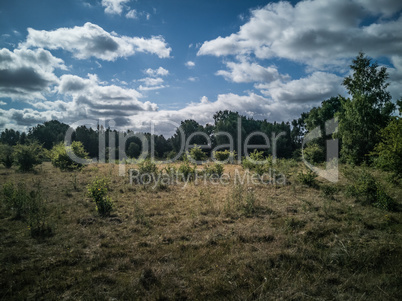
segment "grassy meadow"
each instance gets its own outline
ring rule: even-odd
[[[282,160],[276,168],[286,176],[286,184],[271,184],[233,183],[236,170],[243,176],[245,171],[240,165],[224,164],[224,171],[232,177],[225,185],[201,181],[171,185],[152,185],[130,184],[128,173],[125,177],[118,176],[118,164],[94,164],[85,166],[81,171],[62,172],[47,161],[36,167],[35,172],[21,173],[14,167],[8,169],[0,167],[1,210],[0,217],[0,300],[284,300],[401,300],[402,296],[402,182],[387,173],[365,167],[340,166],[340,181],[334,184],[319,177],[308,182],[301,181],[300,171],[307,175],[307,170],[302,163]],[[98,178],[108,178],[107,193],[113,203],[113,210],[109,216],[100,216],[87,194],[88,185]],[[358,180],[362,173],[369,173],[382,188],[375,196],[380,197],[384,193],[393,200],[392,210],[369,200],[370,183],[361,191]],[[18,213],[15,204],[11,207],[6,199],[10,189],[22,198],[38,200],[40,206],[29,206]],[[39,208],[32,219],[32,208]]]

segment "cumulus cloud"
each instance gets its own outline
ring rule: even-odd
[[[137,88],[141,91],[148,91],[162,89],[170,86],[166,85],[163,85],[164,81],[164,79],[160,77],[163,76],[167,76],[170,72],[162,67],[157,68],[159,69],[153,69],[149,68],[145,70],[144,69],[144,73],[150,76],[145,78],[137,80],[142,83],[143,81],[144,85],[141,85]]]
[[[192,61],[187,61],[185,64],[185,66],[189,67],[187,68],[191,68],[195,67],[195,63]]]
[[[104,111],[114,111],[125,112],[124,115],[131,114],[140,111],[156,110],[157,108],[156,104],[148,102],[143,103],[138,100],[142,95],[137,90],[124,88],[114,85],[102,85],[96,75],[89,74],[87,79],[72,75],[63,75],[60,79],[60,84],[58,87],[58,92],[64,94],[72,96],[74,101],[79,105],[83,104],[87,105],[90,110],[97,109]]]
[[[9,97],[13,99],[44,99],[43,93],[49,92],[51,85],[58,83],[58,79],[54,72],[55,69],[61,69],[66,70],[63,60],[55,57],[48,51],[41,49],[32,50],[24,48],[11,51],[4,48],[0,50],[0,92],[2,97]]]
[[[102,4],[103,7],[105,7],[105,13],[110,14],[114,14],[121,15],[121,14],[123,10],[123,5],[126,3],[130,1],[131,0],[102,0],[101,4]]]
[[[240,63],[232,62],[227,62],[226,65],[230,71],[222,70],[217,71],[216,75],[221,75],[227,80],[237,83],[262,82],[269,82],[274,81],[280,79],[285,79],[289,77],[287,76],[280,75],[276,67],[274,66],[267,67],[263,67],[256,63],[250,63],[243,59]]]
[[[157,68],[159,69],[153,69],[149,68],[145,70],[144,69],[144,73],[148,75],[149,76],[155,77],[158,76],[167,76],[169,73],[170,72],[162,67]]]
[[[126,14],[126,18],[131,19],[137,19],[138,17],[137,11],[134,9],[131,10],[127,12],[129,13]]]
[[[402,18],[398,10],[402,8],[398,1],[387,1],[385,6],[374,1],[367,2],[360,0],[342,0],[322,1],[315,0],[311,1],[302,1],[293,6],[288,2],[271,3],[262,8],[253,10],[249,21],[241,27],[239,31],[226,37],[219,37],[213,40],[204,42],[197,55],[212,55],[216,56],[237,55],[255,55],[258,59],[281,58],[290,59],[316,67],[320,67],[330,64],[345,64],[345,58],[354,57],[362,48],[369,56],[399,55],[402,47]],[[375,18],[378,17],[377,21],[369,25],[362,25],[362,21],[366,18]],[[384,19],[383,16],[388,16],[393,13],[399,13],[396,19]]]
[[[162,36],[154,36],[148,39],[141,37],[136,37],[120,36],[114,32],[110,33],[106,31],[98,25],[88,22],[81,26],[76,26],[72,28],[60,28],[52,31],[36,30],[28,27],[28,34],[26,42],[21,45],[27,47],[40,47],[50,49],[58,49],[60,48],[73,53],[74,57],[78,59],[86,59],[92,57],[109,61],[113,61],[120,57],[127,57],[133,55],[137,52],[142,52],[155,54],[160,58],[166,58],[170,57],[171,48],[167,44]]]
[[[6,110],[0,109],[0,126],[4,128],[12,128],[18,130],[25,130],[25,128],[40,123],[54,119],[58,119],[62,117],[61,111],[54,111],[50,110],[44,111],[40,111],[28,108],[22,109],[17,109],[11,108],[13,109]]]
[[[261,91],[263,95],[268,96],[277,102],[284,103],[316,103],[339,94],[345,95],[345,91],[341,84],[343,79],[334,74],[323,72],[314,72],[314,73],[304,78],[283,82],[279,80],[270,83],[256,84],[255,87]]]

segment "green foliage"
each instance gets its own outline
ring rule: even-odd
[[[42,162],[43,154],[43,150],[41,146],[37,143],[36,142],[28,145],[24,145],[18,144],[14,147],[14,154],[16,162],[19,167],[20,170],[26,172],[24,171],[29,171],[33,170],[34,166],[39,164]]]
[[[101,216],[109,216],[113,208],[113,203],[111,199],[107,195],[109,183],[109,180],[105,178],[96,178],[92,183],[88,185],[88,196],[96,205],[96,209]]]
[[[304,157],[308,162],[313,163],[320,163],[325,161],[325,152],[323,147],[318,144],[319,143],[314,142],[307,145],[307,147],[305,147],[303,151]]]
[[[365,57],[363,53],[360,53],[350,66],[353,71],[353,75],[345,78],[343,84],[347,89],[352,98],[345,99],[341,97],[342,109],[339,115],[339,131],[338,135],[342,140],[341,156],[345,161],[356,164],[368,161],[368,154],[373,150],[379,139],[378,134],[379,130],[385,127],[389,121],[391,114],[395,107],[391,100],[391,95],[386,89],[389,85],[387,82],[388,74],[385,67],[379,68],[377,63],[371,63],[371,59]]]
[[[31,236],[35,238],[48,237],[53,235],[53,231],[51,226],[49,222],[49,213],[45,202],[42,197],[42,193],[39,185],[36,190],[30,192],[30,195],[28,205],[28,219],[30,232]]]
[[[309,171],[307,173],[299,172],[297,176],[298,181],[302,184],[310,187],[317,188],[318,186],[317,179],[316,181],[317,175],[317,174],[311,170],[307,170]]]
[[[141,149],[140,145],[135,142],[131,142],[128,147],[127,152],[126,152],[128,157],[133,158],[137,158],[139,157],[141,153]]]
[[[380,131],[380,135],[381,141],[375,146],[374,150],[371,154],[374,158],[374,162],[376,166],[382,169],[393,172],[397,175],[402,175],[402,118],[394,118],[385,128]]]
[[[328,199],[333,199],[334,197],[334,195],[338,190],[336,186],[328,185],[321,185],[320,188],[323,198],[324,197]]]
[[[140,184],[146,183],[150,183],[154,182],[157,175],[159,171],[155,163],[150,160],[151,159],[146,159],[139,163],[138,168],[139,166],[139,175],[142,182],[144,182]]]
[[[53,232],[49,222],[49,213],[45,202],[42,197],[40,182],[35,185],[35,189],[28,191],[24,183],[19,183],[15,185],[11,182],[3,184],[3,202],[6,210],[12,213],[15,219],[22,219],[27,221],[31,236],[36,238],[52,236]]]
[[[21,219],[27,212],[27,205],[29,201],[29,195],[25,188],[25,186],[23,183],[19,183],[15,186],[13,182],[8,182],[3,185],[3,202],[7,210],[13,212],[15,219]]]
[[[381,184],[377,182],[373,176],[364,168],[357,177],[353,172],[346,175],[350,177],[348,178],[354,177],[355,179],[354,183],[350,186],[348,188],[347,194],[354,197],[358,200],[365,204],[373,205],[373,206],[384,210],[395,211],[397,208],[397,203],[390,197],[386,193],[383,188]]]
[[[87,158],[88,154],[84,149],[83,144],[79,141],[75,141],[69,146],[65,146],[63,142],[56,145],[51,149],[50,154],[51,161],[54,166],[59,168],[65,171],[69,170],[69,171],[83,168],[83,164],[75,162],[68,156],[68,152],[72,152],[78,157],[82,159]]]
[[[11,168],[13,164],[14,159],[13,158],[13,149],[10,145],[4,144],[0,144],[0,163],[1,163],[7,168]]]
[[[227,162],[233,162],[234,159],[236,155],[236,152],[234,151],[230,152],[230,151],[226,149],[227,150],[221,151],[215,151],[213,154],[214,158],[219,161],[222,162],[226,163]]]
[[[198,162],[203,161],[207,158],[206,154],[203,152],[200,146],[195,145],[190,151],[189,154],[189,158]]]
[[[262,151],[257,151],[255,148],[253,152],[249,154],[249,158],[243,158],[242,163],[243,170],[244,169],[254,170],[257,174],[261,175],[267,172],[272,164],[272,159],[270,156],[266,158],[265,159]]]
[[[223,174],[224,170],[224,168],[223,164],[217,163],[215,163],[211,165],[208,164],[204,166],[204,171],[206,175],[212,177],[216,177],[220,178]]]
[[[180,177],[182,181],[189,181],[194,180],[196,172],[196,166],[192,167],[191,167],[189,162],[187,160],[180,165],[178,169],[179,177]]]
[[[248,189],[245,196],[245,201],[243,206],[244,212],[246,216],[250,217],[254,214],[256,210],[255,205],[255,201],[256,201],[254,193],[252,189]]]
[[[377,185],[377,190],[376,201],[372,204],[373,206],[384,210],[391,211],[396,211],[397,209],[397,205],[398,205],[394,199],[387,195],[383,188],[381,186]]]

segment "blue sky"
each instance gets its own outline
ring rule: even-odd
[[[232,110],[251,117],[273,121],[291,120],[331,96],[347,94],[341,85],[342,79],[349,71],[350,62],[361,50],[388,68],[390,85],[389,89],[394,99],[402,97],[401,81],[402,77],[402,2],[394,0],[376,1],[363,0],[301,1],[282,2],[222,0],[218,1],[168,0],[146,1],[136,0],[72,0],[60,1],[40,0],[0,2],[0,129],[9,128],[24,130],[44,121],[55,119],[71,124],[83,120],[111,119],[117,127],[149,132],[151,121],[159,132],[168,135],[181,120],[194,119],[203,124],[213,121],[213,113],[220,110]]]

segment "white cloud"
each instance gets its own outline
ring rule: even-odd
[[[258,59],[279,58],[289,59],[319,68],[326,65],[335,64],[344,64],[346,59],[353,57],[361,50],[374,57],[386,55],[399,55],[402,48],[402,19],[401,15],[396,19],[381,19],[382,16],[398,12],[402,5],[394,1],[387,1],[387,5],[383,9],[375,10],[383,5],[373,1],[368,2],[360,0],[340,0],[322,1],[315,0],[311,1],[302,1],[293,6],[287,2],[271,3],[262,8],[251,11],[251,19],[236,32],[226,37],[219,37],[213,40],[204,42],[197,55],[212,55],[216,56],[237,55],[255,55]],[[381,16],[372,25],[362,26],[361,22],[366,18],[376,17]]]
[[[6,105],[6,102],[0,101],[0,105]]]
[[[161,78],[158,78],[148,77],[146,78],[141,79],[138,81],[145,82],[143,83],[147,86],[156,86],[161,84],[165,81]]]
[[[52,105],[57,106],[64,106],[67,110],[64,115],[67,119],[74,120],[88,118],[118,118],[122,124],[130,117],[146,111],[153,111],[157,110],[157,105],[148,101],[143,103],[139,99],[143,95],[136,90],[125,88],[114,85],[107,85],[99,81],[96,75],[89,74],[87,78],[83,78],[73,75],[63,75],[60,79],[60,84],[56,91],[60,94],[69,97],[73,101],[55,103],[51,105],[50,103],[45,104],[51,108]]]
[[[199,80],[199,78],[197,77],[189,77],[188,80],[192,82],[195,82]]]
[[[195,63],[192,61],[187,61],[185,64],[185,66],[189,67],[187,68],[191,68],[195,67]]]
[[[136,37],[120,36],[115,33],[109,33],[98,25],[88,22],[81,26],[76,26],[72,28],[60,28],[52,31],[36,30],[28,27],[28,34],[26,42],[23,45],[27,47],[41,47],[51,49],[57,49],[61,48],[73,53],[74,57],[81,59],[86,59],[91,57],[95,57],[102,60],[113,61],[120,57],[127,57],[133,55],[137,52],[142,52],[155,54],[160,58],[169,58],[171,50],[166,43],[162,36],[154,36],[149,39],[141,37]]]
[[[157,68],[159,69],[153,69],[149,68],[144,71],[144,73],[152,77],[163,76],[167,76],[169,73],[170,72],[162,67]]]
[[[131,10],[127,12],[129,13],[126,14],[126,18],[133,19],[138,19],[138,15],[136,10],[134,9]]]
[[[285,82],[278,80],[270,83],[256,84],[255,88],[259,89],[263,95],[268,96],[278,103],[306,103],[319,102],[336,95],[340,94],[345,95],[345,89],[341,86],[342,78],[330,73],[322,72],[314,72],[314,73],[304,78]]]
[[[242,58],[240,63],[231,62],[227,62],[226,65],[230,71],[222,70],[217,71],[216,75],[222,75],[226,80],[238,83],[261,82],[271,82],[280,79],[285,79],[289,77],[287,76],[280,75],[276,67],[274,66],[267,67],[263,67],[256,63],[251,63]]]
[[[123,5],[131,0],[102,0],[102,6],[105,7],[105,13],[110,14],[114,14],[121,15],[121,14],[123,10]]]
[[[43,93],[50,92],[50,86],[58,83],[58,79],[54,72],[55,69],[61,69],[66,70],[63,60],[55,57],[48,51],[41,49],[32,50],[24,48],[20,49],[16,49],[12,52],[6,48],[0,49],[0,92],[2,97],[9,97],[13,99],[44,99]]]

